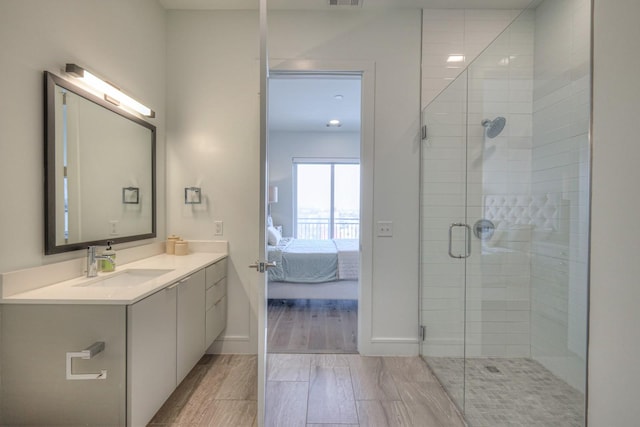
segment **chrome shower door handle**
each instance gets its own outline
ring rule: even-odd
[[[469,225],[464,223],[452,223],[449,228],[449,237],[448,252],[450,257],[458,259],[468,258],[471,254],[471,229]],[[454,227],[465,227],[465,234],[466,250],[464,255],[455,255],[452,251],[452,236]]]
[[[471,228],[468,224],[464,224],[465,230],[465,239],[467,244],[466,246],[467,250],[465,258],[468,258],[471,254],[471,240],[472,232]]]

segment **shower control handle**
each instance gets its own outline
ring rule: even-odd
[[[449,228],[449,243],[448,252],[450,257],[458,259],[468,258],[471,254],[471,228],[468,224],[464,223],[452,223]],[[452,249],[452,240],[453,228],[457,227],[465,227],[465,234],[466,250],[464,255],[457,255],[453,254]]]

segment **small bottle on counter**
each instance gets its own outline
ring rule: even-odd
[[[110,272],[115,271],[116,266],[115,261],[116,257],[116,253],[111,246],[114,243],[111,241],[107,241],[107,247],[102,253],[103,256],[109,256],[114,262],[104,259],[100,260],[100,270],[104,272]]]
[[[167,237],[166,244],[166,253],[169,254],[175,254],[175,244],[180,238],[179,236],[175,235],[172,234]]]
[[[175,242],[175,255],[182,256],[182,255],[186,255],[189,253],[188,246],[188,242],[183,240],[179,240]]]

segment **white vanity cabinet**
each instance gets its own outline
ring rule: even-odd
[[[205,269],[201,269],[166,288],[128,307],[128,362],[127,366],[128,384],[128,426],[146,425],[170,395],[195,365],[205,352]]]
[[[127,426],[142,426],[147,424],[176,387],[176,373],[177,289],[180,283],[176,283],[134,304],[127,306]]]
[[[33,304],[7,304],[2,307],[2,332],[0,352],[2,395],[0,399],[0,426],[52,426],[93,425],[124,426],[126,421],[126,355],[127,351],[126,334],[126,306],[119,305]],[[66,380],[66,353],[81,351],[96,342],[105,342],[105,349],[90,360],[73,358],[71,367],[74,374],[86,374],[107,371],[106,378],[98,380]]]
[[[0,382],[0,425],[84,425],[145,426],[226,326],[226,257],[215,262],[190,268],[188,276],[177,276],[167,285],[161,284],[158,290],[132,304],[95,301],[88,303],[6,303],[1,311]],[[79,352],[97,342],[104,342],[104,350],[89,360],[73,359],[72,370],[75,374],[84,374],[106,372],[105,379],[71,380],[65,378],[65,355],[69,352]]]
[[[205,268],[206,278],[206,298],[205,333],[205,350],[209,347],[226,327],[227,309],[227,291],[226,287],[227,263],[227,259],[223,259]]]
[[[177,373],[176,384],[180,383],[195,365],[206,351],[205,340],[205,268],[178,282],[177,289]]]

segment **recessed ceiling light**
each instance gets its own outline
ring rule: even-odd
[[[464,55],[452,54],[453,55],[449,55],[447,61],[448,63],[457,62],[463,62],[465,61],[465,57]]]
[[[340,120],[336,119],[332,119],[325,125],[328,127],[341,127],[342,124],[341,124]]]
[[[344,97],[343,95],[339,94],[338,94],[334,96],[334,99],[339,100],[339,101],[343,99]]]

